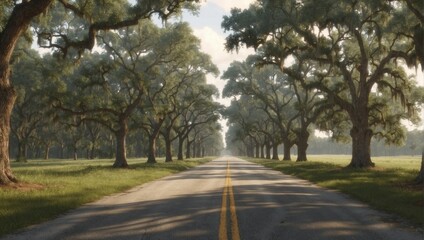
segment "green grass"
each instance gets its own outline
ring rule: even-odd
[[[31,160],[27,163],[12,163],[12,168],[18,179],[28,188],[22,187],[17,189],[11,188],[0,188],[0,236],[10,233],[24,227],[51,219],[69,210],[90,202],[97,200],[106,195],[124,191],[132,187],[175,173],[179,172],[211,160],[213,158],[206,158],[187,161],[175,161],[171,163],[160,161],[156,164],[147,164],[145,159],[129,159],[130,169],[116,169],[111,167],[114,161],[108,160]]]
[[[315,183],[320,186],[338,190],[372,206],[373,208],[397,215],[401,217],[414,225],[423,227],[424,221],[424,197],[423,186],[412,185],[412,180],[416,177],[421,161],[421,157],[374,157],[373,160],[377,167],[373,169],[356,169],[346,168],[350,160],[350,156],[319,155],[315,156],[308,156],[308,162],[299,163],[292,161],[281,161],[269,160],[247,159],[250,161],[261,164],[265,166]]]

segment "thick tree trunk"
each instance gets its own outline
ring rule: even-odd
[[[9,85],[9,72],[10,70],[7,64],[5,66],[0,65],[0,185],[9,184],[13,182],[17,182],[16,176],[15,178],[10,167],[9,150],[10,122],[10,119],[12,110],[16,97],[16,93],[12,86]]]
[[[352,138],[352,160],[348,166],[355,168],[363,168],[374,167],[375,165],[371,160],[371,150],[370,145],[371,147],[372,130],[365,128],[359,128],[354,126],[351,130],[350,134]]]
[[[157,163],[156,158],[156,138],[155,136],[151,136],[149,137],[148,154],[148,158],[147,163]]]
[[[301,131],[300,135],[299,133],[298,135],[297,150],[298,154],[297,159],[296,161],[298,162],[307,161],[307,153],[309,134],[307,130],[305,131]]]
[[[0,184],[9,184],[17,181],[10,168],[9,149],[10,119],[12,110],[16,97],[16,93],[10,81],[10,68],[9,63],[17,42],[23,32],[27,29],[30,22],[33,18],[43,12],[50,5],[53,0],[38,0],[36,1],[24,1],[16,6],[13,10],[5,26],[4,26],[0,35]]]
[[[285,141],[283,145],[284,153],[284,155],[283,160],[288,161],[292,160],[291,159],[291,148],[293,144],[289,141]]]
[[[421,167],[418,175],[415,179],[415,183],[418,184],[423,184],[424,182],[424,147],[422,151],[422,156]]]
[[[272,144],[272,159],[275,160],[279,160],[278,151],[278,144],[275,140]]]
[[[178,141],[178,151],[177,160],[183,160],[183,144],[184,142],[181,136],[180,138],[179,136]]]
[[[113,165],[113,167],[120,168],[127,168],[128,166],[127,160],[126,157],[126,143],[127,127],[126,123],[121,123],[121,126],[119,130],[115,132],[116,142],[116,154],[115,161]]]
[[[307,161],[307,153],[308,143],[306,142],[299,142],[299,144],[297,146],[297,157],[296,161],[299,162],[303,162]]]

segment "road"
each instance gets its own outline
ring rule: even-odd
[[[95,239],[135,239],[139,240],[206,239],[222,240],[229,239],[262,240],[285,239],[294,240],[332,239],[391,240],[423,240],[423,234],[405,226],[389,221],[390,216],[376,211],[339,193],[318,187],[308,182],[232,157],[223,157],[201,166],[132,189],[126,192],[106,197],[96,202],[85,205],[54,220],[28,228],[16,234],[7,236],[3,240],[32,239],[48,240],[67,239],[80,240]]]

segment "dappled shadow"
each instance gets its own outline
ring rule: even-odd
[[[219,216],[223,189],[227,166],[227,160],[223,158],[176,175],[170,176],[117,195],[111,196],[73,211],[67,215],[24,232],[20,235],[10,236],[6,239],[129,239],[218,239]],[[292,239],[397,239],[422,239],[422,234],[402,229],[395,228],[395,224],[382,223],[382,219],[385,215],[369,209],[364,205],[352,200],[341,194],[314,186],[307,181],[301,180],[243,161],[231,159],[231,174],[235,197],[241,239],[251,240]],[[126,200],[120,197],[127,196]]]

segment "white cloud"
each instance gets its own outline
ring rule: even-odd
[[[240,49],[238,53],[234,52],[227,52],[225,49],[225,36],[221,33],[215,31],[209,27],[205,26],[201,28],[194,29],[194,33],[197,37],[201,39],[201,50],[211,56],[212,60],[217,66],[219,68],[221,75],[230,65],[234,60],[243,61],[250,54],[254,54],[253,50],[244,48]],[[222,80],[221,81],[220,77],[216,78],[209,76],[207,81],[216,85],[221,92],[226,82]]]

